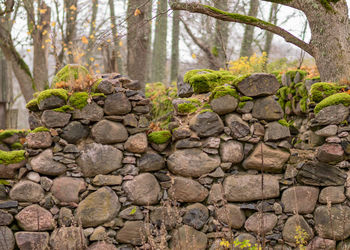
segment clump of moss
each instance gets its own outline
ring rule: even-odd
[[[106,97],[104,93],[91,93],[91,97]]]
[[[92,88],[91,88],[93,92],[97,92],[97,89],[99,85],[102,81],[104,79],[100,78],[96,80],[93,85]]]
[[[207,112],[214,112],[210,109],[204,109],[200,111],[199,114],[200,114]]]
[[[33,130],[29,131],[32,133],[45,132],[49,132],[50,130],[48,128],[44,127],[40,126],[42,127],[38,127]]]
[[[38,102],[37,98],[31,100],[26,104],[26,108],[29,110],[33,111],[37,111],[39,110],[38,106]]]
[[[9,147],[13,150],[18,150],[23,149],[23,145],[19,142],[16,142],[14,143]]]
[[[252,101],[254,99],[251,97],[245,96],[241,96],[239,100],[242,102]]]
[[[64,89],[48,89],[41,92],[40,92],[37,98],[37,103],[39,103],[43,100],[53,95],[54,95],[64,100],[65,101],[67,101],[68,97],[68,92]]]
[[[316,83],[311,86],[310,95],[310,99],[315,102],[319,102],[325,98],[337,93],[339,93],[341,90],[342,89],[346,87],[347,86],[341,86],[334,84],[336,83],[322,82],[318,82],[320,83]]]
[[[61,112],[74,111],[74,108],[68,105],[65,105],[59,108],[53,109],[53,110],[57,112]]]
[[[300,75],[300,79],[299,83],[300,82],[308,75],[308,72],[303,70],[289,70],[291,71],[287,71],[286,74],[289,75],[292,82],[296,82],[294,81],[297,74],[298,72]]]
[[[0,133],[0,140],[6,139],[6,138],[10,137],[15,134],[26,134],[27,132],[23,130],[9,129],[11,130],[5,130],[1,132]]]
[[[24,160],[25,160],[25,150],[9,151],[10,152],[0,150],[0,164],[8,165],[11,164],[18,163]]]
[[[237,89],[232,88],[228,86],[217,86],[212,92],[209,98],[209,102],[210,101],[223,96],[230,95],[238,99],[239,99],[239,96],[236,90]]]
[[[338,93],[333,95],[332,95],[324,99],[319,103],[315,106],[314,111],[316,114],[325,107],[339,104],[343,104],[345,106],[349,106],[350,104],[350,95],[346,93]]]
[[[58,72],[53,79],[52,84],[53,85],[59,82],[66,82],[74,80],[76,80],[80,77],[84,77],[89,74],[88,70],[83,66],[79,65],[75,65],[69,64],[65,66],[59,71]]]
[[[306,113],[307,109],[307,103],[308,97],[306,97],[308,96],[304,97],[300,100],[299,104],[300,102],[300,108],[302,112]]]
[[[69,104],[73,107],[79,109],[83,109],[88,103],[89,94],[86,92],[76,92],[72,94],[69,99]]]
[[[197,109],[197,108],[194,104],[190,103],[180,103],[182,104],[178,104],[177,109],[179,113],[183,113],[183,114],[187,113],[191,113],[196,111]]]
[[[250,74],[246,74],[239,77],[237,77],[232,81],[232,85],[235,86],[236,86],[245,79],[250,76],[252,75]]]
[[[184,81],[188,83],[192,86],[195,93],[204,93],[212,91],[215,87],[223,85],[227,83],[228,84],[232,84],[232,83],[236,77],[233,75],[228,71],[217,71],[206,69],[197,69],[195,70],[191,70],[187,72],[184,76]]]
[[[278,123],[282,125],[283,126],[288,127],[291,125],[288,123],[289,122],[284,119],[280,119],[279,121],[278,119]]]
[[[171,131],[165,130],[161,131],[156,131],[149,134],[148,135],[148,140],[153,143],[157,144],[161,144],[165,143],[170,140],[170,139],[172,136],[170,132]]]

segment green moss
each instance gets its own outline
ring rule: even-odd
[[[165,130],[161,131],[156,131],[149,134],[148,135],[148,140],[153,143],[157,144],[161,144],[165,143],[170,140],[170,139],[172,136],[170,132],[171,131]]]
[[[68,105],[65,105],[59,108],[53,109],[53,110],[57,112],[61,112],[74,111],[74,108]]]
[[[216,46],[213,46],[211,50],[212,54],[216,57],[218,56],[218,50]]]
[[[290,125],[285,119],[282,119],[278,120],[278,123],[282,125],[282,126],[289,127]]]
[[[238,106],[240,109],[244,108],[244,107],[246,104],[246,102],[239,102]]]
[[[17,143],[14,143],[9,147],[13,150],[18,150],[23,149],[23,145],[19,142],[15,142]]]
[[[37,98],[37,102],[39,103],[43,100],[53,95],[54,95],[64,100],[65,101],[67,101],[68,97],[68,92],[66,90],[62,89],[48,89],[48,90],[41,91]]]
[[[232,83],[233,86],[236,86],[245,79],[250,76],[252,75],[250,74],[246,74],[239,77],[236,77]]]
[[[69,104],[73,107],[79,109],[83,109],[88,103],[89,94],[86,92],[76,92],[72,94],[69,99]]]
[[[59,71],[58,72],[53,79],[52,84],[52,86],[59,82],[67,82],[69,81],[78,79],[80,77],[84,77],[89,74],[88,70],[83,66],[79,65],[75,65],[69,64],[65,66]]]
[[[238,99],[242,102],[252,101],[254,99],[252,97],[244,96],[243,96]]]
[[[343,104],[345,106],[349,106],[350,104],[350,95],[346,93],[339,93],[330,96],[324,99],[319,103],[316,106],[314,110],[314,111],[316,114],[325,107],[339,104]]]
[[[94,97],[104,97],[105,98],[106,97],[105,94],[101,93],[91,93],[91,96]]]
[[[223,96],[230,95],[238,99],[239,97],[238,93],[237,93],[236,89],[226,86],[217,86],[212,92],[209,98],[209,101],[211,101],[215,99]]]
[[[26,104],[26,108],[31,111],[37,111],[39,110],[38,105],[38,101],[36,98],[31,100]]]
[[[96,80],[93,85],[92,88],[91,88],[93,92],[97,92],[97,89],[99,85],[102,81],[104,79],[100,78]]]
[[[204,109],[200,111],[199,114],[200,114],[207,112],[214,112],[210,109]]]
[[[33,133],[44,132],[49,132],[50,130],[48,128],[44,127],[40,126],[42,127],[38,127],[31,131],[29,132]]]
[[[279,99],[286,100],[288,95],[289,90],[290,91],[288,87],[286,86],[282,87],[277,91],[277,96]]]
[[[21,161],[25,160],[25,150],[8,151],[10,152],[0,150],[0,164],[2,164],[7,165],[21,162]]]
[[[286,74],[290,76],[290,79],[294,82],[295,77],[298,72],[299,72],[299,73],[301,77],[300,81],[302,81],[308,74],[308,72],[303,70],[290,70],[292,71],[287,71]]]
[[[291,101],[287,101],[285,104],[285,109],[288,108],[291,110],[292,110],[292,105]]]
[[[336,83],[322,82],[318,82],[320,83],[316,83],[311,86],[310,94],[310,98],[312,101],[319,102],[325,98],[337,93],[338,93],[342,90],[340,89],[346,88],[346,86],[341,86],[334,84]]]
[[[306,97],[308,96],[304,97],[300,100],[299,104],[300,102],[300,108],[302,112],[306,113],[307,111],[307,103],[308,97]]]
[[[1,132],[0,133],[0,140],[6,139],[6,138],[10,137],[15,134],[26,134],[27,132],[28,131],[20,130],[11,129],[9,130],[5,130]]]
[[[191,113],[196,111],[197,109],[197,107],[191,103],[181,103],[180,105],[179,103],[177,108],[179,113],[183,113],[183,114],[187,113]]]
[[[200,106],[201,105],[201,101],[195,98],[185,98],[187,99],[183,99],[190,102],[195,105]]]

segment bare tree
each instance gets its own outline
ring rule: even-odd
[[[111,26],[113,41],[113,45],[112,56],[110,62],[110,67],[109,72],[118,72],[123,75],[123,65],[122,58],[120,54],[120,47],[119,43],[120,39],[119,39],[117,31],[117,27],[115,11],[114,0],[109,0],[110,15],[111,21]]]
[[[176,81],[178,76],[179,60],[179,45],[180,25],[180,11],[174,11],[173,13],[172,26],[172,41],[171,60],[171,72],[170,81]]]

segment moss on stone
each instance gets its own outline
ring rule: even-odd
[[[39,93],[39,94],[37,98],[37,103],[39,103],[43,100],[47,98],[48,98],[53,95],[58,97],[64,100],[65,101],[67,101],[68,97],[68,92],[64,89],[48,89]]]
[[[210,109],[204,109],[200,111],[199,114],[200,114],[207,112],[214,112]]]
[[[316,83],[311,86],[310,94],[310,98],[312,101],[319,102],[323,100],[323,99],[332,95],[340,92],[341,90],[342,89],[347,87],[345,86],[340,86],[334,83],[324,82],[318,82],[320,83]]]
[[[28,132],[25,130],[9,129],[10,130],[5,130],[1,132],[0,133],[0,140],[6,139],[6,138],[10,137],[15,134],[24,134],[24,135]]]
[[[93,85],[92,88],[91,88],[93,92],[97,92],[97,89],[99,85],[102,81],[104,79],[100,78],[96,80]]]
[[[240,109],[244,108],[244,107],[246,104],[246,102],[241,102],[243,101],[239,102],[238,106]]]
[[[183,113],[183,114],[195,112],[197,109],[197,108],[194,104],[190,103],[180,103],[182,104],[178,104],[177,109],[179,113]]]
[[[53,109],[54,111],[59,112],[63,112],[74,111],[74,108],[68,105],[65,105],[59,108]]]
[[[14,143],[9,147],[13,150],[18,150],[23,149],[23,145],[19,142],[16,142]]]
[[[343,104],[345,106],[349,106],[350,104],[350,95],[346,93],[339,93],[332,95],[324,99],[319,103],[315,106],[314,111],[316,114],[324,108],[330,106],[339,104]]]
[[[91,93],[91,97],[104,97],[105,98],[106,97],[104,93]]]
[[[11,164],[18,163],[24,160],[25,160],[25,150],[7,151],[9,152],[0,150],[0,164],[8,165]]]
[[[33,130],[29,131],[32,133],[44,132],[48,132],[51,131],[47,128],[42,126],[40,127],[38,127]]]
[[[170,140],[170,139],[172,136],[170,132],[171,131],[165,130],[161,131],[156,131],[149,134],[148,135],[148,140],[153,143],[158,144],[163,144]]]
[[[279,99],[286,100],[288,95],[289,88],[286,86],[281,87],[279,90],[278,88],[277,94],[276,94]]]
[[[88,103],[89,94],[86,92],[76,92],[72,94],[69,99],[69,104],[73,107],[79,109],[83,109]]]
[[[239,99],[239,96],[236,90],[237,89],[232,88],[228,86],[217,86],[212,92],[209,98],[209,101],[211,101],[217,98],[222,97],[228,95],[230,95],[238,99]]]
[[[307,111],[307,103],[308,97],[306,96],[302,98],[299,103],[300,104],[300,108],[302,112],[306,113]]]
[[[53,87],[56,83],[61,82],[66,82],[78,79],[80,77],[84,77],[89,74],[88,70],[83,66],[79,65],[75,65],[69,64],[65,66],[59,71],[58,72],[53,79],[52,83]]]
[[[246,96],[242,96],[238,99],[242,102],[252,101],[254,99],[251,97]]]
[[[278,123],[282,125],[282,126],[289,127],[290,125],[286,119],[282,119],[278,120]]]
[[[300,81],[302,81],[308,74],[308,72],[303,70],[289,70],[291,71],[287,71],[286,74],[290,76],[290,79],[294,82],[295,77],[298,72],[299,72],[299,73],[301,77]]]
[[[238,84],[248,77],[252,75],[250,74],[246,74],[244,75],[243,75],[239,77],[237,77],[233,80],[232,85],[236,87]]]
[[[31,111],[37,111],[39,110],[38,105],[38,99],[36,98],[31,100],[26,104],[26,108]]]

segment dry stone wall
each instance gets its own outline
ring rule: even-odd
[[[256,74],[237,86],[242,94],[254,98],[239,106],[238,100],[230,95],[225,95],[211,101],[211,110],[205,109],[189,114],[183,114],[178,110],[179,104],[191,102],[187,99],[178,99],[173,102],[177,114],[169,125],[171,134],[158,132],[147,135],[150,118],[150,102],[137,89],[137,83],[117,76],[105,76],[96,91],[105,95],[91,95],[84,107],[63,112],[53,110],[71,102],[56,95],[49,95],[38,103],[39,110],[30,112],[30,129],[40,128],[26,136],[25,151],[26,159],[12,164],[3,160],[0,165],[0,178],[7,181],[6,185],[0,185],[0,249],[153,249],[224,249],[220,243],[224,238],[231,242],[249,240],[252,244],[263,243],[267,249],[294,249],[301,240],[310,249],[350,249],[350,222],[350,183],[347,179],[350,129],[343,121],[349,119],[349,108],[342,105],[331,106],[323,109],[316,115],[312,112],[295,118],[293,129],[283,122],[284,112],[274,96],[279,86],[275,77]],[[2,139],[2,150],[9,151],[9,146],[17,141],[19,135],[15,134]]]

